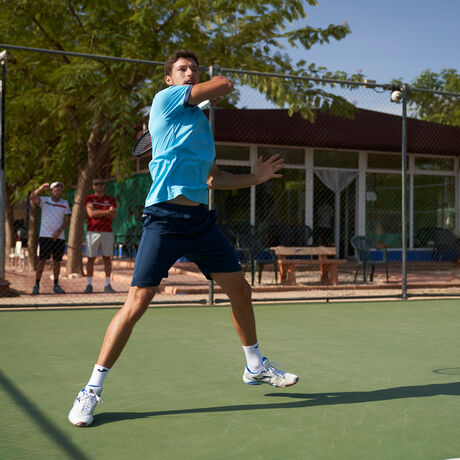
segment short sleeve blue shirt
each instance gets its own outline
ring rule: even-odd
[[[182,194],[192,201],[208,204],[208,194],[207,177],[215,159],[215,146],[208,120],[199,107],[187,104],[192,86],[188,85],[168,87],[155,95],[150,111],[149,130],[152,140],[152,159],[149,164],[149,168],[152,179],[152,184],[145,203],[145,207],[158,203],[170,200]]]

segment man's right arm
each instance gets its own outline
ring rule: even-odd
[[[44,183],[30,194],[29,196],[29,200],[37,205],[40,204],[40,193],[44,191],[45,190],[49,189],[50,186],[49,183]]]
[[[89,218],[96,218],[107,217],[111,219],[115,218],[116,212],[112,207],[112,206],[108,209],[104,210],[98,209],[95,208],[92,202],[88,202],[86,206],[86,211]]]
[[[223,97],[231,93],[233,89],[233,84],[230,80],[225,77],[218,75],[219,76],[214,76],[211,80],[201,83],[194,85],[191,90],[190,95],[188,102],[190,104],[195,105],[205,100],[209,100],[218,99]]]

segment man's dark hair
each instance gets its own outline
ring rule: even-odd
[[[171,74],[173,65],[181,58],[192,59],[196,62],[197,65],[199,65],[198,58],[196,54],[193,51],[182,49],[175,51],[166,61],[164,65],[164,72],[165,76],[167,76]]]

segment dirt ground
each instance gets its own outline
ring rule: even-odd
[[[134,261],[114,258],[111,285],[116,291],[115,295],[104,293],[105,276],[102,263],[97,259],[93,280],[94,294],[83,294],[86,284],[86,278],[81,275],[66,275],[64,263],[59,282],[67,294],[53,294],[52,290],[53,284],[51,264],[47,265],[43,274],[38,297],[31,294],[35,279],[35,272],[27,272],[20,266],[6,265],[6,280],[9,284],[9,294],[0,298],[0,307],[31,307],[45,305],[66,306],[81,305],[107,306],[122,305],[126,298],[131,280]],[[273,269],[265,268],[260,285],[257,278],[253,287],[253,302],[276,301],[303,301],[312,300],[321,301],[363,298],[400,298],[402,293],[401,280],[401,269],[400,265],[390,266],[389,283],[387,283],[383,268],[377,268],[373,282],[363,283],[363,276],[360,270],[356,284],[354,278],[356,263],[352,261],[339,267],[339,286],[333,286],[321,284],[319,270],[297,270],[297,284],[292,286],[276,284]],[[227,302],[228,298],[216,284],[213,288],[213,297],[209,293],[209,282],[198,270],[194,264],[186,263],[178,263],[170,270],[168,278],[163,279],[159,292],[153,301],[153,305],[178,304],[202,304]],[[425,265],[423,270],[408,266],[407,285],[407,293],[411,296],[429,295],[438,296],[460,296],[460,269],[456,264],[442,266],[438,264],[431,266]],[[246,279],[251,282],[250,273],[246,272]]]

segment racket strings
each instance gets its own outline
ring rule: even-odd
[[[133,155],[135,156],[139,156],[150,151],[152,147],[150,134],[147,131],[137,142],[133,150]]]

